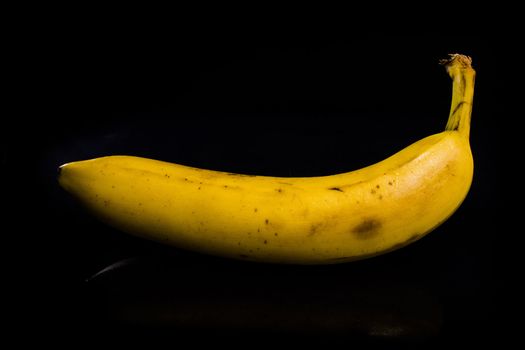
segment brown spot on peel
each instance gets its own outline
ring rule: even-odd
[[[337,187],[333,187],[331,188],[328,189],[330,190],[342,192],[344,192],[341,188]]]
[[[375,218],[365,218],[363,221],[352,229],[352,233],[359,239],[368,239],[372,238],[376,236],[380,233],[380,229],[382,225],[381,221]]]
[[[322,224],[318,223],[316,224],[312,224],[310,227],[309,233],[308,236],[312,236],[316,234],[318,229],[321,225]]]

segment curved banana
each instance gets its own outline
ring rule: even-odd
[[[469,57],[456,54],[445,62],[447,70],[453,81],[453,93],[451,111],[445,131],[422,139],[379,163],[351,172],[329,176],[294,178],[243,175],[206,170],[148,159],[128,156],[111,156],[65,164],[60,167],[59,183],[95,214],[110,225],[129,233],[186,249],[219,256],[264,262],[307,264],[325,264],[346,262],[370,257],[397,249],[419,239],[445,221],[460,205],[469,191],[473,174],[473,162],[469,142],[469,133],[475,74]]]

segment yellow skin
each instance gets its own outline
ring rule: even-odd
[[[293,178],[242,175],[195,168],[143,158],[126,156],[112,156],[65,164],[61,168],[59,179],[61,186],[77,198],[89,209],[108,224],[131,234],[191,250],[224,257],[264,262],[307,264],[326,264],[346,262],[370,257],[397,249],[417,240],[445,221],[459,206],[469,191],[473,173],[473,162],[469,142],[469,132],[475,74],[469,57],[451,54],[451,59],[444,62],[453,81],[453,95],[450,117],[445,131],[420,140],[381,162],[352,172],[329,176]]]

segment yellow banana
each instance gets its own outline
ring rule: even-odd
[[[453,81],[452,105],[445,131],[422,139],[379,163],[348,173],[317,177],[284,177],[252,176],[207,170],[154,160],[128,156],[111,156],[65,164],[60,167],[59,183],[96,215],[109,224],[125,232],[185,249],[225,257],[264,262],[307,264],[325,264],[346,262],[370,257],[397,249],[417,240],[445,221],[460,205],[469,191],[473,174],[473,162],[469,142],[469,134],[475,76],[470,57],[454,54],[444,63]]]

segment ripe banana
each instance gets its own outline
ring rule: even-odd
[[[125,232],[185,249],[225,257],[264,262],[307,264],[326,264],[346,262],[371,257],[400,248],[419,239],[449,218],[467,196],[473,177],[473,161],[469,143],[469,135],[475,76],[470,57],[454,53],[444,64],[453,81],[452,105],[445,131],[422,139],[379,163],[352,172],[328,176],[286,178],[235,174],[201,169],[149,159],[127,156],[111,156],[65,164],[60,167],[59,184],[105,222]]]

